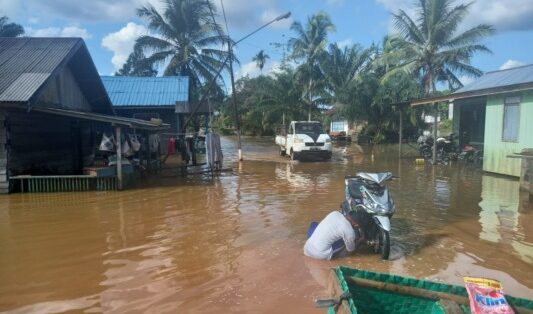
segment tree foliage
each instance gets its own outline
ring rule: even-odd
[[[135,48],[147,54],[147,58],[140,60],[144,63],[157,66],[164,66],[163,75],[167,76],[172,75],[189,76],[193,93],[203,84],[213,78],[221,67],[228,68],[226,61],[228,56],[228,51],[222,48],[230,40],[223,32],[220,26],[213,17],[217,9],[211,0],[162,0],[164,5],[164,12],[158,12],[156,8],[149,4],[138,9],[137,12],[138,16],[146,20],[152,35],[145,35],[138,38],[135,44]]]
[[[253,58],[252,61],[256,62],[257,67],[261,70],[261,74],[266,62],[270,57],[268,54],[266,54],[264,50],[260,50]]]
[[[393,75],[399,72],[405,72],[413,75],[418,78],[426,95],[436,92],[436,83],[440,82],[447,83],[451,91],[463,86],[457,75],[468,75],[476,77],[482,74],[480,70],[470,64],[470,59],[478,52],[491,52],[486,46],[479,43],[482,39],[494,32],[493,26],[481,24],[458,34],[458,27],[465,18],[472,3],[454,6],[454,0],[417,0],[416,15],[413,19],[403,9],[393,15],[394,25],[399,34],[394,43],[394,48],[384,55],[384,59],[399,61],[395,66],[391,68],[387,75]]]
[[[0,37],[18,37],[24,35],[25,32],[23,27],[21,25],[14,23],[8,23],[9,19],[7,16],[4,16],[0,17]]]
[[[146,63],[146,58],[143,52],[136,48],[129,56],[122,68],[118,70],[115,74],[117,76],[157,76],[157,70],[155,70],[153,65],[147,62]]]

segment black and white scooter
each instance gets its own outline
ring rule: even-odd
[[[389,258],[390,248],[390,236],[391,224],[390,220],[395,210],[395,206],[388,189],[385,184],[391,179],[396,178],[390,172],[374,173],[359,172],[354,176],[345,176],[345,194],[346,200],[341,204],[341,208],[346,211],[352,210],[356,212],[356,216],[364,234],[367,243],[373,247],[375,253],[380,253],[385,260]]]

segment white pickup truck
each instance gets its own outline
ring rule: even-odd
[[[321,123],[317,121],[292,121],[290,124],[286,135],[276,135],[275,142],[280,148],[280,155],[285,156],[283,155],[289,154],[292,160],[297,160],[307,158],[313,158],[330,159],[332,155],[332,149],[331,138],[323,130]]]

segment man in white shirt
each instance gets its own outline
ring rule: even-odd
[[[308,235],[308,239],[305,244],[304,249],[304,255],[318,259],[329,260],[337,253],[341,251],[345,248],[347,252],[353,252],[363,239],[359,231],[359,225],[355,216],[355,212],[346,212],[342,213],[338,211],[334,211],[327,215],[318,225],[312,223]],[[315,225],[316,229],[312,230]]]

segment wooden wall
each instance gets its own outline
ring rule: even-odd
[[[91,163],[95,145],[95,135],[91,122],[80,121],[71,118],[41,113],[12,110],[7,112],[7,117],[4,128],[8,135],[9,140],[7,145],[8,153],[7,169],[10,176],[19,175],[65,175],[82,174],[83,167]]]
[[[88,101],[82,92],[69,67],[66,67],[56,78],[50,80],[34,105],[34,106],[51,107],[83,111],[91,111],[91,107]]]
[[[0,194],[4,194],[9,192],[9,183],[7,173],[7,131],[5,127],[4,127],[7,115],[5,110],[0,110]]]

